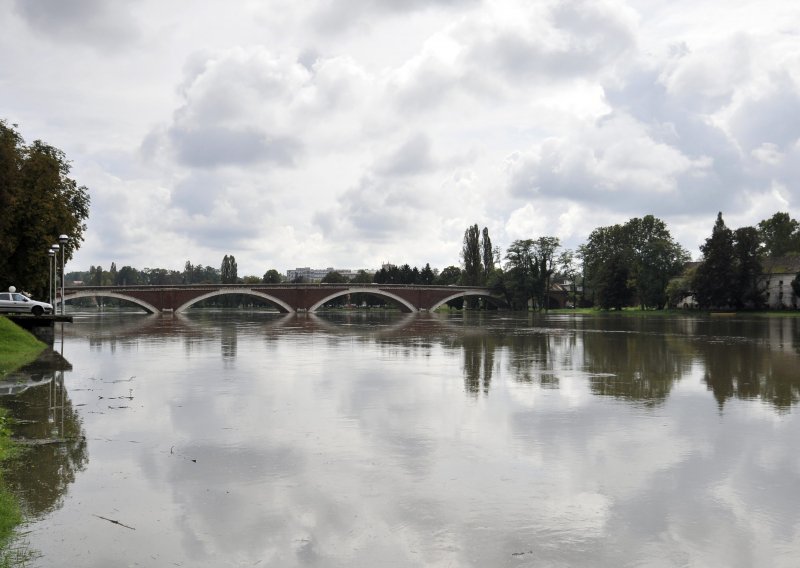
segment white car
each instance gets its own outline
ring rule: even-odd
[[[0,313],[31,313],[36,316],[40,316],[46,313],[53,313],[53,306],[48,303],[36,301],[20,293],[14,292],[0,292]]]

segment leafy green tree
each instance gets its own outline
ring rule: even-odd
[[[420,272],[419,275],[419,284],[428,285],[433,284],[435,279],[435,275],[428,262],[425,266]]]
[[[672,237],[663,221],[651,215],[640,218],[632,218],[624,224],[597,228],[591,233],[587,242],[579,251],[583,259],[585,273],[584,284],[590,288],[598,303],[616,305],[622,298],[631,303],[635,297],[643,308],[662,308],[666,303],[666,288],[671,278],[680,273],[690,256]],[[619,289],[606,290],[613,285]],[[623,272],[627,275],[625,279],[620,278]]]
[[[735,230],[733,234],[734,246],[734,267],[735,275],[733,295],[732,299],[734,304],[738,308],[750,307],[757,308],[763,307],[764,303],[763,291],[759,288],[759,282],[763,272],[760,256],[761,243],[757,229],[753,227],[743,227]]]
[[[448,266],[442,270],[436,278],[435,283],[439,285],[454,285],[460,283],[462,272],[460,268],[455,266]]]
[[[265,273],[262,279],[263,282],[269,284],[277,284],[283,282],[284,278],[277,270],[273,269],[268,269]]]
[[[558,238],[554,237],[541,237],[535,241],[536,258],[539,264],[538,274],[539,278],[538,286],[540,297],[538,305],[546,310],[549,308],[549,296],[552,275],[554,274],[557,260],[556,253],[560,246],[560,242]]]
[[[522,240],[515,240],[507,249],[506,256],[505,277],[502,281],[505,290],[504,294],[513,310],[526,310],[535,298],[537,285],[539,278],[539,264],[535,256],[534,248],[535,244],[531,238]]]
[[[373,275],[364,270],[359,270],[356,274],[351,280],[352,283],[365,284],[369,284],[373,282]]]
[[[125,265],[118,272],[114,284],[123,286],[130,285],[137,285],[141,283],[139,272],[132,267]]]
[[[238,268],[234,255],[225,255],[223,258],[220,271],[220,280],[222,284],[234,284],[238,282]]]
[[[797,274],[790,284],[794,294],[793,303],[794,306],[797,307],[797,299],[800,298],[800,274]]]
[[[324,283],[336,284],[347,283],[348,279],[339,272],[334,270],[329,272],[322,278],[321,282]]]
[[[616,267],[623,265],[630,265],[632,252],[626,229],[621,225],[617,224],[612,226],[600,227],[593,230],[585,244],[580,248],[584,269],[584,284],[590,293],[592,303],[606,304],[601,298],[626,298],[631,296],[628,281],[612,278],[617,271]],[[610,291],[605,289],[610,285],[621,286],[625,289]]]
[[[565,284],[569,286],[570,294],[570,300],[573,307],[577,307],[577,281],[579,273],[576,264],[576,253],[570,249],[564,249],[559,255],[557,261],[558,274]]]
[[[601,308],[609,310],[613,309],[620,310],[629,304],[632,294],[632,290],[628,285],[630,270],[629,265],[625,261],[622,255],[615,255],[607,262],[602,265],[599,272],[598,277],[603,283],[598,292],[598,302]]]
[[[491,240],[489,234],[488,228],[484,227],[482,231],[480,246],[481,248],[482,257],[483,279],[482,283],[487,284],[490,275],[494,269],[494,253]]]
[[[702,308],[725,307],[733,304],[733,298],[735,275],[733,263],[734,253],[734,238],[733,233],[725,224],[720,211],[718,215],[711,235],[700,248],[703,255],[702,261],[696,270],[693,286],[697,303]]]
[[[243,284],[253,285],[262,283],[262,280],[261,278],[255,275],[248,275],[243,277],[242,278],[241,280]]]
[[[763,248],[764,253],[768,256],[773,257],[783,256],[792,252],[800,252],[800,223],[794,219],[786,212],[777,212],[770,218],[759,222],[757,226],[758,236]]]
[[[69,177],[70,165],[63,152],[38,140],[27,146],[14,126],[0,120],[0,290],[13,285],[42,297],[46,296],[49,280],[49,263],[48,250],[62,233],[70,237],[63,250],[65,261],[70,260],[82,241],[89,212],[88,190]]]
[[[461,254],[464,267],[462,274],[462,284],[469,286],[476,286],[481,284],[481,278],[483,274],[482,261],[482,256],[480,242],[480,232],[477,224],[469,227],[464,234],[463,245]]]

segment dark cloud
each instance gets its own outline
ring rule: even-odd
[[[739,107],[731,120],[732,130],[741,147],[748,152],[766,143],[775,145],[780,149],[786,149],[800,140],[800,95],[794,85],[781,85],[772,92],[762,97],[749,99]]]
[[[479,4],[482,0],[406,0],[402,1],[392,0],[323,0],[318,3],[310,18],[311,23],[316,29],[325,33],[332,33],[343,32],[355,26],[363,24],[369,24],[372,18],[377,16],[409,14],[435,8],[446,9],[464,7]]]
[[[426,172],[431,170],[435,165],[431,150],[431,144],[429,138],[421,133],[411,137],[378,165],[376,171],[382,175],[395,176],[407,176]]]
[[[398,182],[380,178],[366,177],[355,187],[343,193],[337,200],[337,208],[333,215],[331,211],[317,212],[314,216],[314,224],[321,228],[327,234],[336,235],[339,239],[345,235],[356,235],[360,238],[376,241],[389,241],[415,225],[420,217],[422,205],[418,199],[414,197],[414,188]]]
[[[491,34],[477,40],[470,47],[465,59],[481,69],[496,70],[507,80],[512,82],[545,76],[552,78],[592,75],[617,59],[635,46],[634,33],[625,20],[603,3],[578,1],[556,3],[546,18],[548,37],[543,37],[540,23],[532,20],[529,27],[498,29]]]
[[[284,166],[291,166],[303,146],[298,140],[288,137],[272,137],[253,127],[229,127],[208,125],[193,127],[175,126],[170,133],[170,138],[176,150],[179,161],[187,166],[206,168],[228,165],[246,165],[258,163],[271,163]]]
[[[30,27],[55,40],[91,45],[100,48],[113,51],[125,46],[136,40],[140,33],[137,25],[133,20],[129,9],[130,1],[108,2],[104,0],[15,0],[15,10],[26,22]]]

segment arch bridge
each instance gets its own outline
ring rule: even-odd
[[[129,301],[152,313],[165,312],[182,312],[199,302],[213,297],[236,294],[256,297],[275,306],[279,311],[287,313],[302,311],[314,312],[330,301],[353,294],[365,294],[381,298],[396,305],[405,312],[432,311],[453,300],[475,297],[481,298],[498,307],[505,307],[504,301],[483,287],[379,284],[240,284],[216,285],[194,284],[195,285],[137,286],[76,286],[66,288],[63,300],[68,301],[85,297],[106,297]],[[59,294],[55,301],[59,305],[62,301]]]

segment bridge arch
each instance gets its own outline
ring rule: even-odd
[[[240,295],[248,295],[258,297],[267,301],[276,306],[282,313],[291,313],[295,311],[289,304],[275,297],[268,294],[250,289],[224,289],[217,290],[201,295],[186,302],[174,310],[177,314],[185,311],[195,304],[206,299],[218,296],[235,294]]]
[[[75,299],[86,297],[106,297],[124,300],[135,304],[142,308],[148,312],[154,314],[159,313],[159,310],[151,304],[135,297],[120,293],[108,291],[86,290],[88,291],[73,291],[65,295],[63,300],[64,302]],[[53,301],[56,306],[62,303],[62,298],[57,298]]]
[[[401,310],[405,312],[412,313],[420,311],[415,306],[396,294],[378,288],[358,287],[355,287],[335,292],[320,300],[310,307],[307,311],[313,312],[328,302],[336,298],[350,294],[357,294],[361,293],[390,299],[400,304]]]
[[[430,308],[430,311],[434,311],[451,301],[460,298],[464,298],[468,296],[485,298],[486,299],[499,307],[505,306],[505,303],[501,300],[490,295],[486,294],[486,292],[477,290],[461,290],[439,301]]]

